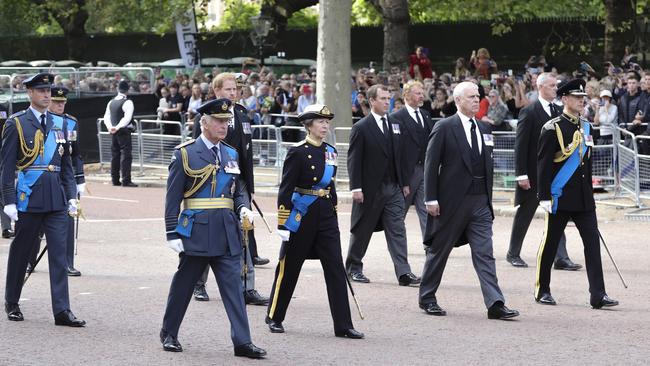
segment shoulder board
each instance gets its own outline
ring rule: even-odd
[[[292,145],[292,146],[297,147],[301,146],[305,144],[306,144],[306,140],[307,139],[303,140]]]
[[[228,144],[224,141],[222,140],[220,143],[227,148],[229,148],[235,151],[236,153],[237,151],[237,149]]]
[[[192,144],[196,141],[196,139],[192,139],[190,140],[189,140],[176,146],[175,145],[175,149],[179,149]]]
[[[18,117],[19,117],[27,113],[27,109],[16,112],[7,118],[10,119],[12,119]]]
[[[555,124],[560,121],[560,117],[555,117],[544,124],[542,128],[544,130],[554,130],[555,128]]]
[[[57,113],[52,112],[48,110],[48,113],[53,115],[56,116],[64,118],[63,117],[65,116]]]
[[[233,105],[236,105],[234,106],[242,109],[247,110],[247,107],[242,104],[238,102],[237,102]]]
[[[65,117],[72,120],[77,121],[78,121],[75,117],[66,113],[67,114],[64,114]]]

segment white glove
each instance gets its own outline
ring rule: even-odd
[[[277,230],[277,233],[280,237],[282,241],[289,241],[290,235],[291,232],[288,230]]]
[[[550,200],[543,200],[545,201],[540,201],[539,205],[542,209],[548,213],[551,213],[552,211],[552,205]]]
[[[167,246],[171,249],[180,254],[180,253],[185,251],[184,250],[183,244],[181,239],[174,239],[170,240],[167,240]]]
[[[84,183],[80,183],[82,184],[77,184],[77,193],[79,197],[83,197],[85,194],[85,190],[86,184]]]
[[[18,212],[15,204],[8,204],[10,205],[5,205],[3,209],[4,213],[13,221],[18,221]]]
[[[243,221],[244,217],[248,218],[249,222],[252,223],[253,223],[254,219],[253,218],[254,214],[253,211],[245,207],[242,207],[240,211],[240,221],[244,222]]]
[[[76,216],[77,212],[77,200],[75,199],[70,199],[69,201],[68,212],[70,216]]]

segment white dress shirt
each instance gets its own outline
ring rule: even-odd
[[[380,115],[371,110],[371,114],[375,120],[375,121],[379,128],[382,133],[384,133],[383,128],[383,122],[381,121],[381,117],[386,118],[386,122],[388,123],[387,116],[385,115],[382,116]],[[362,192],[362,188],[353,188],[355,189],[351,189],[350,192]]]
[[[219,150],[220,151],[221,151],[220,144],[220,142],[215,145],[211,141],[206,138],[204,134],[199,135],[199,136],[208,149],[212,151],[210,152],[214,152],[211,149],[216,146]],[[221,161],[220,157],[218,157],[217,161]]]
[[[551,104],[554,104],[553,101],[548,101],[544,99],[540,96],[538,96],[538,100],[546,113],[550,119],[552,115],[551,108]],[[528,175],[521,175],[516,177],[516,181],[520,181],[527,180],[529,179]],[[557,107],[557,105],[554,106]]]
[[[122,111],[124,112],[124,116],[123,116],[115,127],[119,130],[120,129],[127,126],[132,119],[134,111],[134,105],[131,100],[127,100],[122,106]],[[112,127],[110,112],[110,101],[107,105],[106,110],[104,116],[104,123],[107,129],[110,131]],[[127,99],[126,95],[122,93],[118,93],[116,97],[112,100],[116,100]]]
[[[37,121],[40,125],[41,115],[45,115],[46,121],[46,125],[47,123],[47,110],[43,113],[42,113],[35,109],[30,105],[29,108],[35,116],[37,120]]]
[[[418,124],[422,127],[424,127],[423,124],[424,122],[421,111],[417,108],[415,109],[411,107],[408,103],[405,103],[405,107],[408,112],[410,116],[416,124]],[[418,113],[419,117],[419,119],[421,123],[418,123],[418,118],[416,116],[416,112]]]

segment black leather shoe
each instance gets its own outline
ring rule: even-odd
[[[8,320],[13,321],[23,321],[24,319],[23,315],[20,309],[18,304],[15,304],[5,303],[5,312],[6,310]]]
[[[112,184],[114,186],[121,186],[122,184],[121,182],[117,181],[113,181]]]
[[[582,265],[575,263],[570,260],[565,260],[563,261],[559,261],[555,262],[554,267],[557,270],[576,271],[582,268]]]
[[[73,267],[68,267],[67,270],[67,275],[70,276],[74,277],[81,276],[81,272],[76,269]]]
[[[162,342],[163,348],[165,351],[172,352],[182,352],[183,350],[181,345],[178,341],[173,335],[169,334],[167,334]]]
[[[194,297],[196,301],[209,301],[209,297],[206,290],[204,285],[200,286],[195,286],[194,291]]]
[[[8,239],[14,237],[15,235],[14,231],[10,229],[6,229],[2,231],[2,237],[6,239]]]
[[[124,187],[138,187],[138,185],[130,181],[128,182],[123,182],[122,185]]]
[[[84,327],[86,324],[85,320],[77,319],[74,315],[70,310],[65,310],[55,315],[55,325],[67,326],[72,327]]]
[[[556,302],[550,293],[543,293],[536,297],[535,296],[535,301],[543,305],[556,305]]]
[[[335,331],[335,336],[338,337],[348,338],[355,339],[362,339],[364,338],[364,334],[352,328],[348,329],[339,331]]]
[[[270,261],[269,259],[256,256],[257,257],[253,257],[252,259],[254,266],[267,265]]]
[[[419,285],[421,281],[421,278],[417,277],[417,276],[410,272],[400,276],[398,280],[399,285],[402,286]]]
[[[271,332],[274,333],[284,333],[285,331],[281,322],[277,322],[267,316],[265,320],[265,322],[268,326]]]
[[[252,289],[251,289],[244,292],[244,296],[245,302],[246,304],[262,306],[267,306],[269,302],[269,298],[263,296],[259,294],[256,290]]]
[[[528,267],[528,264],[524,261],[519,256],[515,257],[511,257],[507,256],[506,259],[512,266],[517,267],[524,268]]]
[[[435,301],[428,303],[424,304],[420,304],[419,307],[424,310],[426,314],[437,316],[445,316],[447,311],[443,310]]]
[[[508,309],[502,302],[498,301],[488,309],[488,319],[496,319],[503,320],[513,318],[519,316],[519,311],[515,310]]]
[[[264,358],[268,353],[264,350],[255,346],[253,343],[249,343],[244,345],[234,346],[234,352],[235,356],[240,357],[246,357],[256,359]]]
[[[607,295],[605,295],[599,300],[591,303],[593,309],[600,309],[603,307],[611,307],[619,305],[619,301],[612,299]]]
[[[368,283],[371,281],[361,272],[351,272],[350,274],[350,278],[352,281],[364,283]]]

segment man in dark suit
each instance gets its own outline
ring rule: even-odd
[[[208,265],[212,268],[218,283],[222,300],[231,326],[230,332],[236,357],[263,358],[267,352],[252,344],[244,300],[243,287],[240,279],[242,250],[241,246],[242,234],[238,221],[247,218],[252,219],[252,212],[244,206],[243,190],[236,179],[240,172],[237,150],[223,142],[228,130],[228,122],[232,117],[230,100],[224,98],[207,102],[196,110],[203,114],[201,121],[203,132],[199,139],[189,141],[178,146],[170,163],[165,206],[165,217],[167,245],[179,255],[180,262],[171,284],[160,336],[164,351],[181,352],[182,347],[177,338],[180,326],[192,296],[194,285]]]
[[[393,261],[396,275],[401,286],[418,285],[421,279],[413,274],[408,263],[406,233],[403,215],[404,211],[403,179],[400,164],[401,125],[398,121],[389,119],[386,115],[390,98],[387,88],[382,85],[374,85],[367,92],[371,107],[371,113],[353,126],[351,130],[347,164],[353,201],[351,220],[351,235],[349,249],[346,261],[346,269],[353,281],[365,283],[371,282],[363,273],[363,259],[373,232],[384,230],[390,255]]]
[[[419,295],[419,305],[427,314],[441,316],[447,313],[437,303],[436,295],[447,260],[455,244],[470,244],[473,263],[478,276],[489,319],[504,319],[516,317],[519,313],[506,307],[504,297],[499,287],[493,254],[492,225],[494,217],[492,205],[493,161],[492,156],[493,140],[488,126],[479,124],[474,117],[479,109],[479,93],[476,84],[469,82],[462,82],[455,88],[453,93],[458,113],[435,124],[429,140],[425,163],[425,190],[427,210],[429,214],[424,242],[427,247],[427,252]]]
[[[407,185],[402,189],[405,196],[405,206],[404,215],[405,217],[411,205],[415,205],[422,233],[424,237],[427,217],[426,208],[424,202],[424,163],[428,137],[433,127],[433,122],[428,112],[420,108],[423,104],[424,96],[423,85],[418,81],[410,81],[404,85],[403,92],[405,107],[390,115],[391,120],[398,120],[402,126],[401,161],[401,169]]]
[[[537,145],[541,129],[544,123],[560,114],[558,108],[553,102],[556,96],[557,80],[551,73],[541,73],[536,82],[538,89],[538,100],[528,105],[520,111],[515,141],[515,168],[517,176],[517,183],[515,195],[515,206],[518,206],[513,222],[509,247],[506,257],[507,261],[516,267],[527,267],[528,265],[520,256],[521,250],[525,236],[538,206],[537,189]],[[580,264],[573,263],[569,257],[566,248],[566,236],[562,234],[555,259],[555,269],[576,270],[582,268]]]

